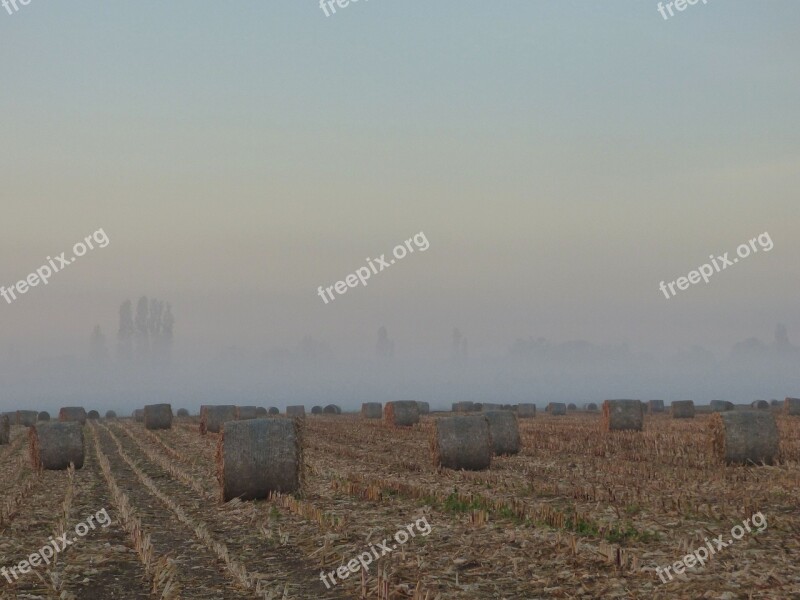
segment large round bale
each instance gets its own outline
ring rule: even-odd
[[[191,415],[190,414],[188,410],[184,408],[180,408],[177,412],[177,417],[183,418],[187,418]]]
[[[232,421],[236,421],[236,405],[205,405],[202,411],[200,421],[200,433],[205,434],[208,432],[219,433],[224,423]]]
[[[483,413],[489,424],[490,436],[492,443],[492,447],[494,455],[513,455],[519,453],[520,449],[520,438],[517,417],[513,412],[503,410],[499,411],[488,411]]]
[[[100,415],[98,411],[96,410],[89,410],[87,414],[87,419],[90,420],[98,420],[100,419]]]
[[[434,466],[457,470],[482,470],[490,467],[492,454],[492,446],[489,423],[484,415],[446,417],[435,420],[433,435],[431,444]]]
[[[430,406],[428,402],[418,401],[417,400],[419,414],[422,415],[428,415],[430,412]]]
[[[419,410],[416,401],[394,401],[387,402],[384,408],[384,421],[388,424],[394,426],[411,426],[419,422]]]
[[[258,418],[257,407],[253,406],[237,406],[237,420],[249,420],[253,419]]]
[[[599,409],[596,403],[587,403],[583,405],[583,407],[584,411],[591,412],[595,412]]]
[[[468,401],[458,402],[452,403],[452,412],[464,413],[465,412],[474,412],[475,408],[474,402]]]
[[[295,405],[291,406],[287,406],[286,411],[286,415],[290,417],[301,417],[299,418],[305,417],[305,409],[304,405]]]
[[[83,407],[62,407],[59,412],[59,421],[64,422],[78,422],[82,425],[86,424],[87,414]]]
[[[49,413],[45,411],[40,411],[42,412],[39,412],[37,417],[37,421],[42,422],[46,422],[50,421],[50,415]]]
[[[602,420],[603,428],[607,431],[641,431],[643,426],[643,403],[639,400],[622,399],[620,400],[605,400],[603,404]]]
[[[112,410],[108,410],[105,415],[105,419],[109,420],[113,420],[117,418],[117,414],[116,412]]]
[[[319,415],[323,414],[323,408],[320,406],[313,406],[311,410],[311,414],[314,415]]]
[[[29,445],[31,460],[35,469],[56,470],[63,470],[68,468],[72,462],[77,470],[83,467],[84,459],[84,440],[83,429],[80,423],[76,421],[68,421],[65,422],[39,423],[29,429]]]
[[[136,422],[144,422],[144,410],[142,409],[135,409],[133,413],[133,417]]]
[[[723,412],[732,411],[736,408],[732,402],[720,400],[712,400],[710,403],[710,412]]]
[[[562,416],[567,414],[567,407],[565,403],[555,402],[550,402],[546,407],[546,412],[551,415],[558,416]]]
[[[788,415],[800,415],[800,399],[787,397],[784,401],[784,412]]]
[[[693,400],[683,400],[681,401],[673,401],[670,406],[671,418],[695,418],[695,406]]]
[[[280,414],[280,412],[278,408],[276,407],[270,407],[268,410],[268,414],[274,416],[276,416]]]
[[[4,445],[9,443],[10,439],[10,418],[6,415],[0,415],[0,445]]]
[[[648,404],[649,412],[652,413],[662,413],[665,411],[664,400],[649,400]]]
[[[480,411],[483,412],[503,410],[502,404],[485,402],[481,404]]]
[[[256,417],[259,418],[267,417],[268,416],[268,412],[266,408],[262,407],[257,407],[256,410]]]
[[[272,492],[294,492],[300,489],[303,481],[303,463],[302,428],[294,419],[272,418],[227,422],[218,443],[217,456],[218,477],[224,502],[237,498],[249,500],[266,498]]]
[[[18,410],[16,413],[16,424],[19,425],[28,427],[36,424],[38,416],[38,411],[22,410]]]
[[[577,410],[577,408],[576,404],[572,403],[569,403],[567,406],[567,410],[571,412]]]
[[[517,405],[517,416],[520,418],[534,418],[536,415],[536,405],[532,403],[521,403]]]
[[[710,444],[714,455],[728,464],[773,464],[779,456],[779,435],[774,416],[771,412],[748,410],[731,412],[717,413],[710,418]]]
[[[383,414],[383,408],[381,403],[377,402],[368,402],[362,403],[361,414],[362,418],[369,419],[378,419],[382,418]]]
[[[172,425],[173,416],[171,404],[160,404],[146,405],[144,409],[144,424],[146,429],[151,430],[160,430],[171,429]]]
[[[341,414],[341,408],[334,404],[330,404],[325,406],[323,410],[323,414],[332,415],[337,415]]]
[[[769,410],[770,406],[769,402],[765,400],[756,400],[751,403],[751,408],[758,410]]]

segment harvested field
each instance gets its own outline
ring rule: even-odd
[[[478,598],[702,598],[710,590],[718,597],[785,598],[800,595],[800,571],[796,564],[800,543],[795,491],[800,485],[800,417],[775,413],[781,457],[770,467],[725,466],[709,454],[708,436],[714,414],[676,421],[665,414],[646,415],[644,431],[607,436],[600,430],[600,415],[578,412],[559,419],[520,419],[521,453],[495,457],[487,471],[436,470],[428,447],[438,415],[425,415],[411,428],[397,428],[353,414],[326,415],[304,422],[305,487],[302,495],[274,494],[264,500],[220,502],[220,488],[216,479],[218,434],[199,435],[194,422],[175,422],[170,430],[149,431],[131,419],[90,423],[84,426],[86,457],[82,470],[34,472],[29,465],[26,427],[11,426],[10,444],[0,447],[0,467],[4,481],[0,551],[11,566],[45,543],[58,527],[70,528],[106,507],[113,525],[91,531],[62,553],[53,571],[59,587],[30,573],[16,581],[16,597],[55,597],[63,591],[81,598],[152,598],[171,590],[165,597],[201,599],[264,598],[329,599],[360,598],[361,577],[352,576],[328,590],[319,578],[320,570],[330,571],[358,556],[378,540],[391,537],[401,525],[426,517],[431,535],[411,539],[365,572],[366,598],[415,598],[471,600]],[[718,559],[663,585],[654,569],[670,565],[760,510],[768,525],[760,534],[749,533],[719,552]],[[149,545],[143,556],[133,539],[149,534]],[[378,595],[381,587],[390,589],[392,595]]]

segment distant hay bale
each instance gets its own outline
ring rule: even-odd
[[[514,406],[513,406],[509,404],[503,404],[502,406],[502,410],[510,411],[514,410]]]
[[[417,400],[419,414],[422,415],[426,415],[430,413],[430,406],[428,402],[418,401]]]
[[[133,417],[136,422],[144,422],[144,410],[142,409],[135,409],[133,413]]]
[[[476,411],[474,402],[468,401],[458,402],[452,403],[452,412],[458,412],[462,413],[465,412],[473,412],[475,409]]]
[[[302,425],[295,419],[271,418],[227,422],[218,442],[217,453],[217,474],[224,503],[238,497],[244,500],[264,499],[272,492],[292,493],[301,489],[303,478],[303,458]]]
[[[82,425],[86,424],[87,414],[83,407],[62,407],[59,412],[59,421],[64,422],[70,422],[74,421],[78,422]]]
[[[287,406],[286,411],[286,415],[292,417],[300,418],[304,418],[306,413],[305,414],[305,409],[304,405],[294,405],[292,406]]]
[[[84,461],[84,438],[82,425],[77,421],[67,421],[65,422],[39,423],[29,429],[29,447],[31,460],[35,469],[56,470],[63,470],[68,468],[70,463],[73,463],[76,469],[82,468]]]
[[[419,410],[416,401],[394,401],[387,402],[384,408],[384,422],[393,426],[411,426],[419,422]]]
[[[484,402],[482,403],[480,408],[481,412],[493,411],[502,410],[503,408],[501,404]]]
[[[672,401],[670,408],[671,418],[695,418],[695,406],[693,400],[685,400],[683,401]]]
[[[50,421],[50,415],[49,413],[45,411],[40,411],[42,412],[39,412],[37,417],[37,421],[42,422],[46,422]]]
[[[237,406],[237,420],[249,420],[253,419],[258,418],[257,407],[253,406]]]
[[[96,410],[89,410],[87,414],[87,419],[90,420],[98,420],[100,419],[100,415],[98,411]]]
[[[10,439],[10,418],[6,415],[2,415],[0,418],[0,445],[4,445],[9,443]]]
[[[770,403],[765,400],[756,400],[751,403],[751,408],[758,410],[770,410]]]
[[[276,407],[270,407],[268,410],[268,414],[274,416],[276,416],[280,414],[280,412],[278,408]]]
[[[784,412],[788,415],[800,415],[800,399],[787,397],[784,401]]]
[[[770,400],[770,405],[773,407],[779,407],[780,405],[779,401],[777,399],[774,399]]]
[[[341,408],[334,404],[330,404],[325,406],[323,410],[323,414],[333,415],[337,415],[341,414]]]
[[[266,408],[262,407],[257,407],[256,410],[256,417],[259,418],[267,417],[268,416],[268,412]]]
[[[38,411],[22,410],[18,410],[16,413],[16,424],[19,425],[28,427],[36,424],[38,416]]]
[[[569,403],[567,406],[567,410],[570,411],[576,411],[577,409],[577,408],[576,404],[573,403]]]
[[[435,420],[431,444],[434,466],[457,470],[482,470],[490,467],[492,454],[492,444],[488,419],[483,415],[446,417]]]
[[[556,416],[562,416],[567,414],[567,407],[565,403],[556,402],[552,402],[547,405],[545,410],[548,414]]]
[[[513,455],[519,453],[521,444],[517,417],[513,412],[502,410],[500,411],[488,411],[483,413],[489,424],[490,436],[492,443],[492,447],[494,455]]]
[[[209,432],[215,433],[219,433],[222,427],[225,422],[236,421],[236,405],[204,405],[201,411],[200,422],[200,433],[205,434]]]
[[[117,418],[117,415],[115,411],[111,410],[110,410],[106,412],[105,417],[108,420],[113,420]]]
[[[188,410],[184,408],[180,408],[177,412],[177,417],[186,418],[190,416],[190,414]]]
[[[779,435],[774,415],[769,412],[750,410],[716,413],[710,418],[710,444],[714,455],[728,464],[773,464],[779,456]]]
[[[144,409],[144,421],[145,429],[150,430],[162,430],[171,429],[172,425],[173,416],[171,404],[160,404],[146,405]]]
[[[619,400],[605,400],[603,404],[602,421],[603,429],[607,431],[641,431],[643,427],[643,404],[640,400],[621,399]]]
[[[594,412],[598,410],[598,407],[596,403],[585,403],[583,407],[585,411],[590,412]]]
[[[663,400],[649,400],[648,405],[650,413],[662,413],[665,411],[664,402]]]
[[[368,402],[362,403],[361,414],[362,418],[369,419],[378,419],[382,418],[383,414],[383,407],[381,403],[377,402]]]
[[[711,412],[723,412],[732,411],[736,408],[732,402],[720,400],[712,400],[709,405]]]
[[[483,410],[483,404],[481,403],[474,403],[472,406],[472,410],[475,412],[482,412]]]
[[[521,403],[517,405],[517,416],[520,418],[534,418],[536,415],[536,405],[532,403]]]
[[[311,410],[311,414],[314,415],[321,415],[323,412],[323,408],[320,406],[313,406]]]

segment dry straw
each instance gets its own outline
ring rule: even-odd
[[[434,466],[457,470],[482,470],[490,468],[492,453],[492,444],[488,419],[483,415],[469,416],[445,417],[435,421],[431,447]]]
[[[204,405],[201,410],[199,430],[201,434],[205,434],[209,432],[215,433],[219,433],[223,425],[223,423],[236,420],[236,405]]]
[[[769,412],[747,410],[713,414],[710,420],[710,444],[714,455],[728,464],[772,464],[779,458],[779,434],[774,416]]]
[[[83,407],[62,407],[59,412],[59,421],[68,422],[76,421],[83,425],[86,423],[87,417],[87,413]]]
[[[643,427],[643,405],[641,401],[637,400],[624,399],[622,400],[605,400],[603,404],[602,423],[604,431],[641,431]]]
[[[6,415],[2,415],[0,418],[0,445],[4,445],[9,443],[10,439],[10,418]]]
[[[513,455],[519,453],[521,444],[517,417],[513,412],[503,410],[499,411],[490,411],[483,413],[489,424],[489,430],[492,443],[492,447],[494,455]]]
[[[72,421],[73,422],[63,422],[41,423],[29,428],[29,445],[31,461],[35,469],[56,470],[65,470],[72,462],[77,470],[83,467],[84,459],[84,438],[83,429],[80,423]]]
[[[517,416],[520,418],[534,418],[536,415],[536,405],[532,403],[521,403],[517,405]]]
[[[384,408],[384,419],[386,424],[393,426],[411,426],[419,422],[419,409],[416,401],[394,401],[387,402]]]
[[[670,411],[672,418],[695,418],[695,406],[693,400],[683,400],[681,401],[673,401],[670,407]]]
[[[784,402],[784,412],[788,415],[800,415],[800,399],[787,397]]]
[[[145,429],[150,430],[162,430],[171,429],[173,417],[172,409],[170,404],[153,404],[151,405],[146,405],[144,409],[144,421]]]
[[[368,402],[362,403],[361,414],[362,418],[369,419],[378,419],[382,418],[383,414],[383,408],[381,403],[377,402]]]
[[[294,492],[300,490],[303,480],[303,455],[302,422],[297,419],[266,418],[261,419],[226,423],[223,433],[220,437],[217,448],[217,474],[224,502],[237,498],[248,500],[267,498],[271,492]]]
[[[19,425],[28,427],[36,424],[38,415],[37,411],[21,410],[16,411],[16,424]]]

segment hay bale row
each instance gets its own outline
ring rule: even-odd
[[[641,431],[643,427],[643,404],[640,400],[620,399],[618,400],[605,400],[603,404],[602,419],[602,425],[604,430],[609,431]]]
[[[800,399],[787,397],[784,402],[784,412],[788,415],[800,415]]]
[[[751,408],[758,410],[770,410],[770,403],[765,400],[756,400],[751,403]]]
[[[498,411],[488,411],[483,414],[489,424],[489,430],[493,453],[496,455],[513,455],[519,453],[521,445],[517,417],[513,412],[502,410]]]
[[[532,403],[519,403],[517,407],[516,413],[519,418],[534,418],[536,415],[536,405]]]
[[[290,493],[300,490],[303,480],[303,445],[301,425],[293,419],[272,418],[227,422],[218,442],[217,453],[217,475],[220,485],[223,502],[238,498],[249,500],[266,498],[272,492]]]
[[[426,415],[430,414],[430,406],[428,402],[417,401],[419,414],[422,415]]]
[[[133,413],[133,417],[135,421],[135,422],[139,422],[143,423],[144,421],[144,410],[142,409],[135,409]]]
[[[258,418],[257,407],[253,406],[237,406],[236,413],[236,420],[249,420]]]
[[[576,411],[577,409],[577,408],[576,404],[572,403],[568,403],[570,404],[567,404],[567,410],[570,411]]]
[[[40,412],[39,412],[37,417],[37,421],[42,422],[46,422],[50,421],[50,414],[46,411],[42,411]]]
[[[583,407],[584,411],[591,412],[595,412],[599,409],[596,403],[585,403]]]
[[[268,412],[266,408],[262,407],[257,407],[256,410],[256,418],[263,418],[268,416]]]
[[[6,415],[0,415],[0,445],[4,445],[10,443],[10,418]]]
[[[314,415],[321,415],[323,412],[323,408],[320,406],[313,406],[311,410],[311,414]]]
[[[504,408],[501,404],[485,402],[481,404],[481,409],[480,407],[481,412],[494,411],[502,410]]]
[[[334,404],[330,404],[325,406],[323,410],[323,414],[334,415],[338,415],[342,412],[340,407]]]
[[[458,402],[452,403],[452,412],[463,413],[468,412],[472,412],[476,410],[474,402],[468,401]]]
[[[287,406],[286,411],[286,415],[292,417],[297,417],[301,418],[305,417],[305,407],[302,405],[295,405],[291,406]]]
[[[146,405],[144,409],[144,421],[145,429],[150,430],[164,430],[171,429],[173,416],[171,404],[160,404]]]
[[[649,412],[654,414],[657,413],[661,413],[665,412],[665,406],[663,400],[649,400],[648,404]]]
[[[105,415],[106,420],[114,420],[118,417],[116,412],[112,410],[108,410]]]
[[[377,402],[368,402],[362,403],[361,412],[362,418],[369,419],[378,419],[382,418],[383,414],[383,407],[381,403]]]
[[[548,414],[556,416],[562,416],[567,414],[567,407],[565,403],[552,402],[547,405],[545,410]]]
[[[227,422],[236,421],[237,407],[234,405],[203,405],[201,408],[199,432],[203,435],[209,432],[215,433],[219,433],[223,426]]]
[[[82,468],[84,461],[84,437],[82,425],[77,421],[62,421],[50,423],[39,423],[29,428],[29,448],[32,464],[35,469],[56,470],[65,470],[72,463],[76,469]]]
[[[100,415],[98,411],[96,410],[89,410],[87,414],[87,419],[90,420],[98,420],[100,419]]]
[[[418,405],[416,401],[393,401],[387,402],[384,408],[384,420],[388,425],[395,426],[412,426],[420,421]]]
[[[184,408],[180,408],[177,412],[177,417],[183,418],[187,418],[191,416],[188,410]]]
[[[736,408],[732,402],[720,400],[712,400],[710,403],[710,411],[715,413],[732,411]]]
[[[268,415],[275,416],[279,415],[280,413],[279,409],[276,407],[271,407],[267,410]]]
[[[38,411],[22,410],[18,410],[16,413],[16,417],[15,421],[17,425],[29,427],[35,425],[37,421],[38,415]]]
[[[693,400],[684,400],[682,401],[672,401],[670,408],[670,413],[672,418],[695,418],[695,406]]]
[[[459,470],[482,470],[490,467],[492,454],[492,443],[488,420],[483,415],[446,417],[435,421],[431,442],[431,448],[434,465],[438,467]]]
[[[744,411],[717,413],[711,417],[709,428],[712,453],[727,464],[772,464],[779,458],[779,435],[774,415],[768,412],[750,410]]]
[[[62,407],[59,412],[59,421],[64,422],[78,422],[82,425],[86,424],[87,414],[83,407]]]

